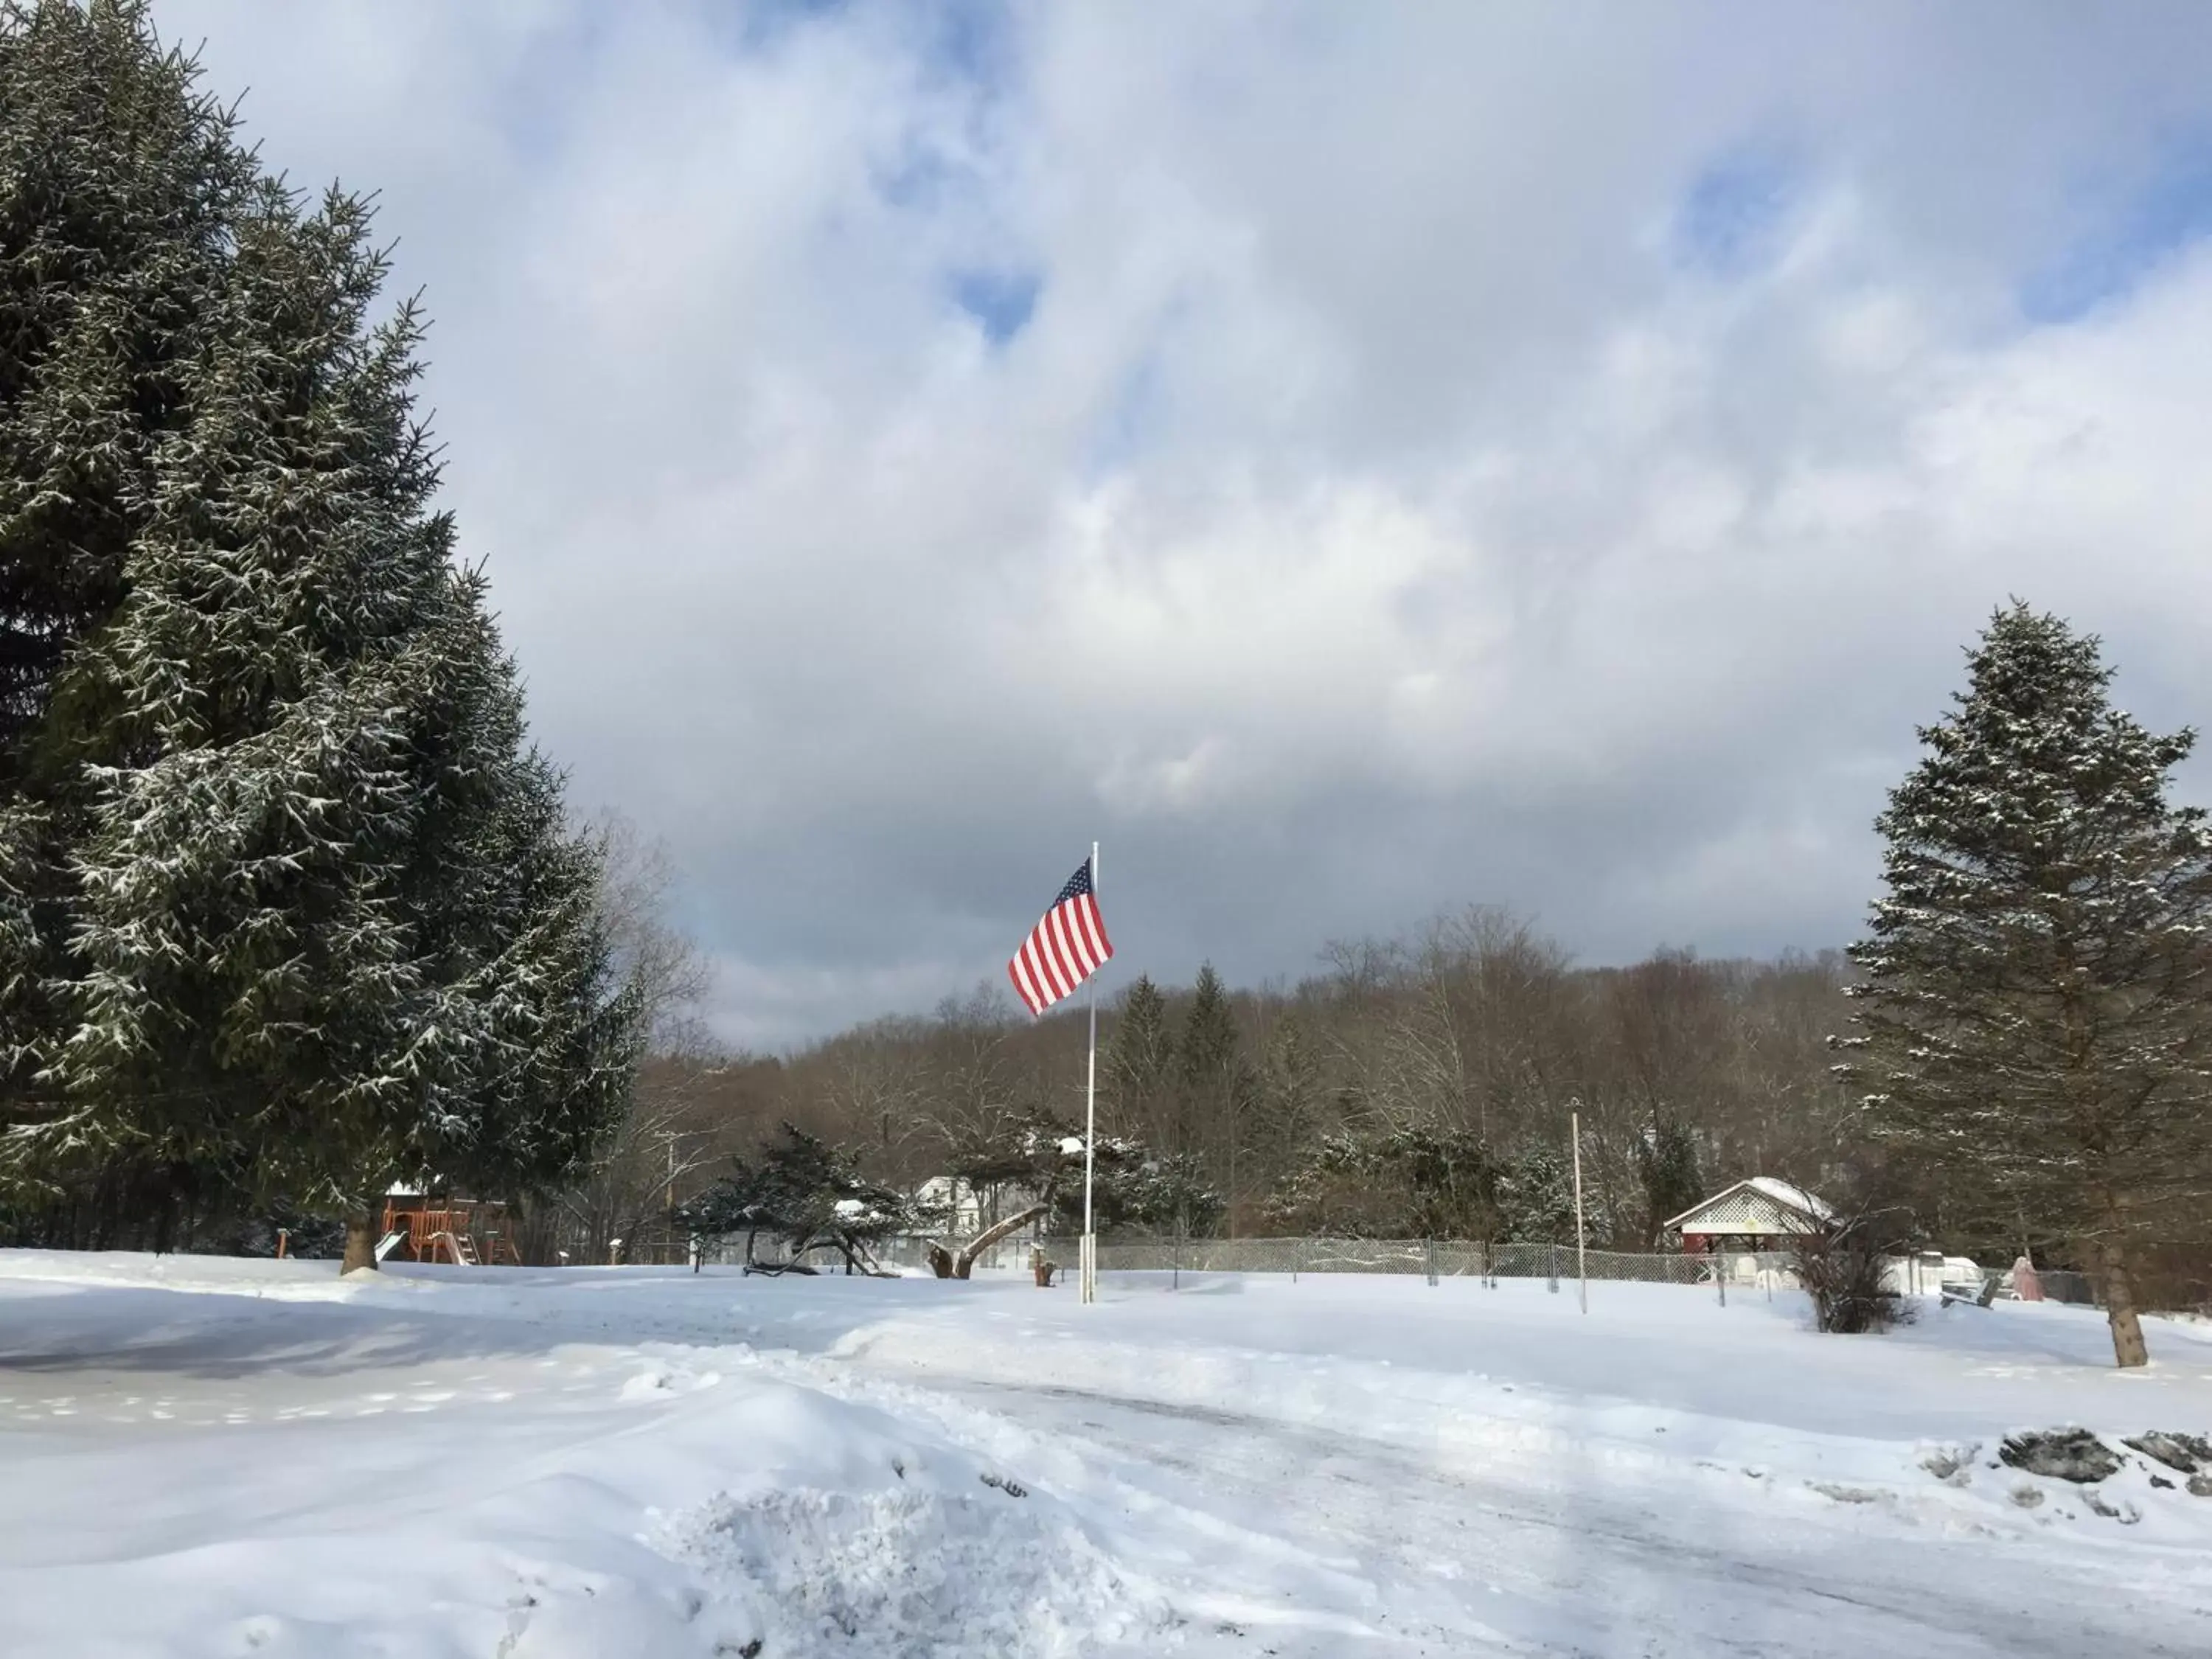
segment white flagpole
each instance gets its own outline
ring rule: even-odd
[[[1097,975],[1094,971],[1089,987],[1089,1051],[1087,1065],[1084,1236],[1080,1245],[1079,1299],[1086,1304],[1096,1300],[1096,1244],[1093,1213],[1093,1178],[1096,1122],[1097,1014]],[[1098,844],[1094,841],[1089,873],[1094,904],[1097,901],[1098,855]]]

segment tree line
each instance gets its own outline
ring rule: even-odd
[[[1166,988],[1140,975],[1102,1006],[1098,1104],[1100,1133],[1142,1150],[1158,1180],[1140,1213],[1115,1218],[1130,1232],[1237,1236],[1324,1231],[1343,1236],[1570,1239],[1569,1119],[1581,1121],[1587,1219],[1594,1242],[1643,1249],[1723,1170],[1808,1175],[1828,1158],[1850,1104],[1825,1043],[1847,1016],[1848,963],[1839,953],[1768,962],[1708,961],[1672,951],[1626,968],[1580,968],[1529,922],[1492,908],[1440,918],[1413,934],[1330,947],[1323,970],[1295,985],[1234,991],[1203,964],[1188,987]],[[1079,1137],[1084,1125],[1086,1027],[1080,1011],[1031,1021],[988,984],[924,1016],[879,1019],[780,1057],[741,1056],[648,1075],[640,1094],[683,1095],[687,1108],[674,1132],[702,1143],[755,1139],[787,1121],[857,1152],[873,1176],[910,1189],[949,1175],[991,1190],[1020,1184],[994,1168],[1042,1127]]]

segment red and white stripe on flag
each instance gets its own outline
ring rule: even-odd
[[[1034,1016],[1070,994],[1111,957],[1112,951],[1097,903],[1088,860],[1066,884],[1008,964],[1008,973],[1017,992]]]

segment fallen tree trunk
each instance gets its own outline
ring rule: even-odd
[[[882,1278],[895,1278],[900,1275],[878,1264],[863,1242],[840,1235],[818,1238],[806,1234],[789,1244],[787,1260],[776,1263],[761,1262],[756,1255],[754,1243],[757,1234],[750,1237],[743,1271],[745,1275],[757,1273],[772,1276],[787,1273],[815,1275],[822,1270],[802,1261],[811,1252],[836,1250],[842,1259],[845,1273]]]
[[[788,1273],[814,1277],[819,1271],[812,1266],[795,1260],[779,1263],[765,1263],[749,1259],[742,1267],[741,1276],[757,1274],[767,1276],[781,1276]]]
[[[933,1243],[928,1253],[929,1264],[936,1276],[941,1279],[969,1279],[975,1260],[993,1246],[1046,1213],[1048,1206],[1036,1203],[997,1223],[955,1251],[948,1249],[941,1243]]]

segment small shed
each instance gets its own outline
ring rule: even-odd
[[[1680,1233],[1686,1253],[1721,1250],[1754,1251],[1789,1248],[1790,1242],[1834,1218],[1832,1209],[1816,1196],[1787,1182],[1771,1177],[1756,1176],[1742,1180],[1665,1222],[1664,1231]]]

